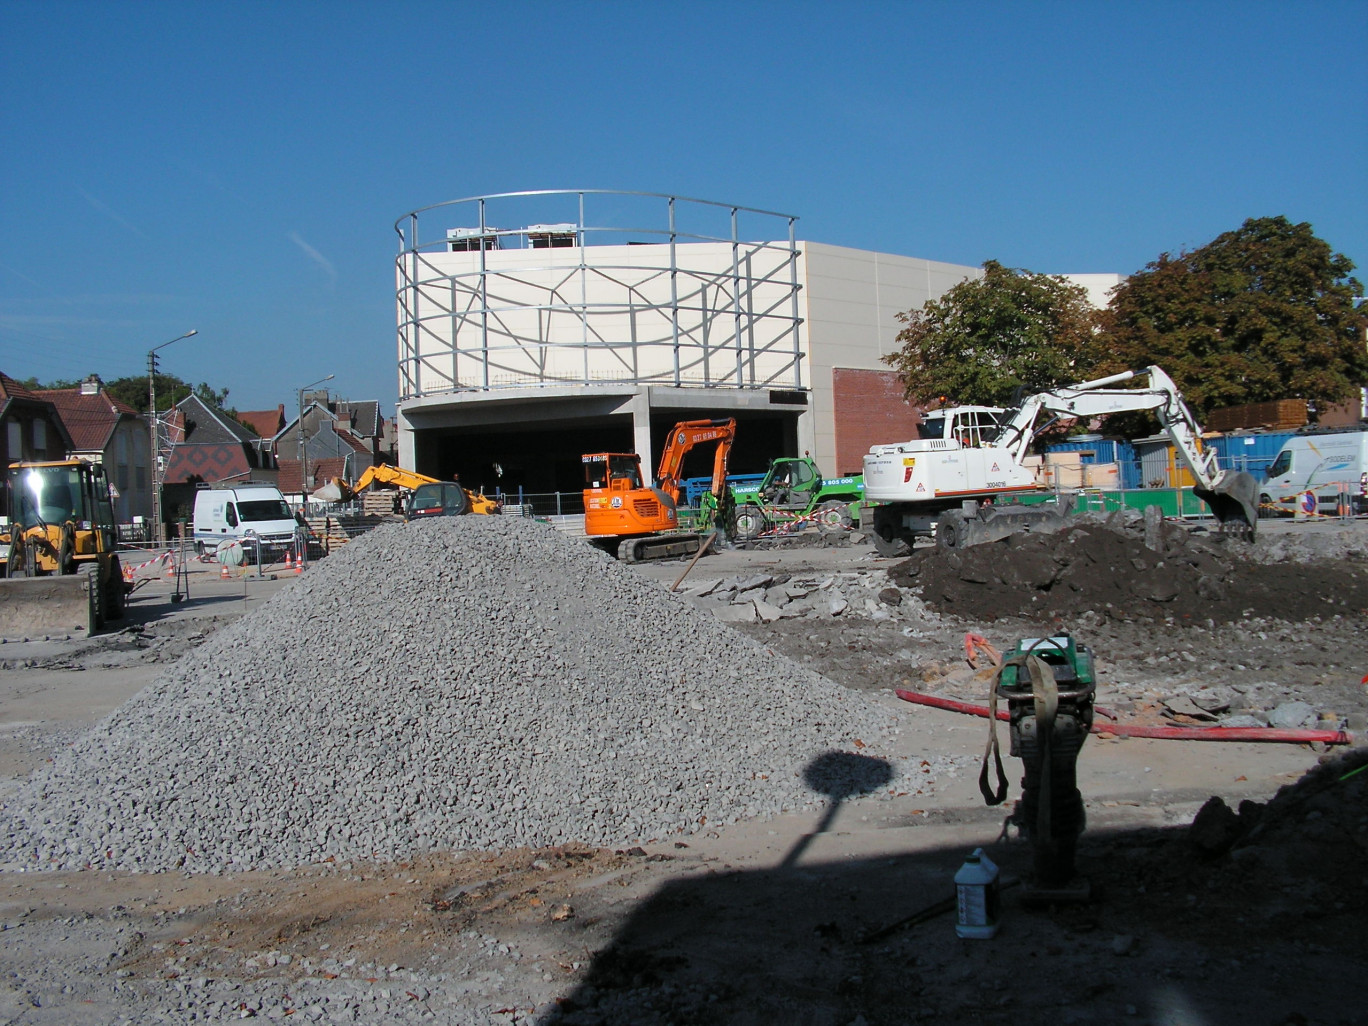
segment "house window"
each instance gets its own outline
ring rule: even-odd
[[[45,457],[47,454],[47,425],[45,421],[39,420],[35,420],[32,427],[33,435],[33,447],[35,457]]]
[[[9,460],[16,461],[24,459],[22,424],[16,420],[10,420],[7,425],[7,440],[8,448],[7,452]]]

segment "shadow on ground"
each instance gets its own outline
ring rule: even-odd
[[[597,953],[582,983],[538,1020],[538,1026],[652,1026],[656,1024],[828,1026],[880,1026],[918,1022],[1030,1024],[1125,1022],[1195,1026],[1254,1023],[1296,1026],[1366,1022],[1358,989],[1368,970],[1362,859],[1368,840],[1368,772],[1343,778],[1368,760],[1364,751],[1286,789],[1268,805],[1231,810],[1211,802],[1194,827],[1083,834],[1078,863],[1098,896],[1091,904],[1027,909],[1017,888],[1004,892],[1002,928],[993,940],[962,940],[955,935],[953,911],[901,929],[886,929],[953,895],[953,875],[970,847],[936,848],[891,857],[803,864],[791,856],[771,870],[707,870],[666,884],[632,913],[609,945]],[[1031,851],[1026,841],[1004,839],[987,847],[1007,879],[1029,871]]]

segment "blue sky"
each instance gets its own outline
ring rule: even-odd
[[[395,403],[393,222],[410,210],[466,196],[531,189],[620,189],[679,194],[798,215],[799,238],[972,265],[991,259],[1041,272],[1134,272],[1163,252],[1197,247],[1252,217],[1280,215],[1304,222],[1363,269],[1368,253],[1368,7],[1360,2],[677,3],[0,2],[0,370],[19,379],[142,374],[148,349],[193,328],[200,334],[161,351],[163,371],[230,389],[229,403],[245,410],[293,404],[296,390],[331,372],[338,395]]]

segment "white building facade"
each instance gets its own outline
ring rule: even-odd
[[[578,488],[578,453],[636,450],[652,468],[671,424],[679,420],[736,416],[739,434],[732,461],[733,472],[758,472],[775,456],[810,453],[827,474],[855,472],[868,445],[910,437],[916,417],[882,358],[897,349],[898,317],[982,271],[977,268],[799,240],[796,216],[657,194],[582,191],[505,194],[454,201],[411,213],[396,224],[400,245],[396,262],[399,394],[397,414],[400,464],[437,477],[459,474],[467,484],[546,491]]]

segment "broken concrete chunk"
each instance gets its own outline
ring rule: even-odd
[[[763,600],[768,603],[775,606],[780,607],[787,605],[790,599],[786,589],[782,587],[771,587],[766,589],[763,596]]]
[[[725,622],[735,622],[742,623],[755,622],[755,606],[751,601],[743,604],[735,604],[721,605],[714,607],[713,611],[716,618]]]
[[[770,603],[761,599],[755,601],[754,608],[761,621],[765,623],[771,623],[779,619],[783,616],[783,611],[781,607]]]
[[[1314,727],[1318,719],[1315,709],[1309,703],[1298,701],[1281,703],[1268,713],[1269,726],[1290,729]]]
[[[1215,718],[1211,713],[1200,707],[1190,698],[1186,696],[1176,696],[1164,701],[1165,710],[1169,715],[1182,716],[1202,720],[1214,720]]]

